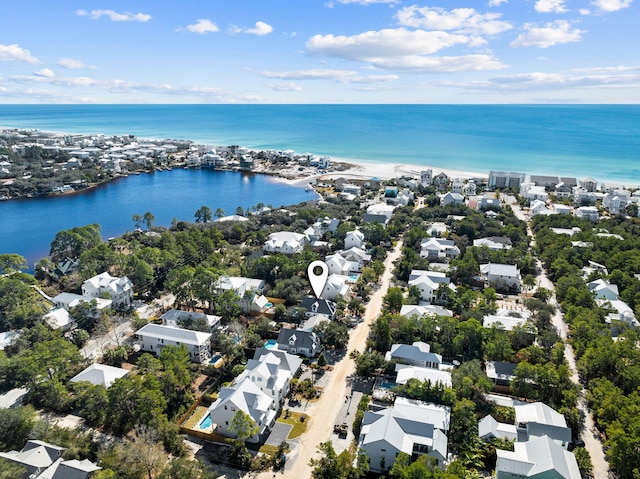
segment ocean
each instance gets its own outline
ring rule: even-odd
[[[577,177],[590,176],[602,182],[636,185],[640,184],[640,105],[3,105],[0,109],[0,126],[78,133],[135,134],[142,138],[189,139],[209,145],[237,145],[259,149],[291,150],[329,156],[335,159],[414,164],[420,167],[455,169],[485,173],[494,170]]]

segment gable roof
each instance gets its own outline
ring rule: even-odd
[[[411,361],[422,361],[430,363],[442,363],[442,358],[440,355],[430,352],[430,347],[428,344],[421,342],[415,342],[411,345],[401,344],[393,344],[390,351],[389,350],[385,356],[390,358],[386,360],[397,359]]]
[[[277,340],[278,344],[280,344],[293,347],[297,349],[300,348],[312,350],[319,342],[317,336],[314,332],[297,329],[281,328]]]
[[[296,374],[303,362],[303,360],[297,356],[290,354],[285,351],[274,349],[257,348],[252,359],[260,361],[268,355],[272,355],[280,359],[279,368],[291,372],[292,376]]]
[[[43,469],[48,467],[61,456],[65,449],[39,440],[29,440],[21,451],[11,451],[6,453],[0,452],[0,456],[13,462],[22,464],[30,468]]]
[[[263,414],[270,409],[274,401],[272,398],[263,392],[247,378],[235,384],[231,387],[222,387],[218,395],[218,399],[210,406],[210,411],[223,407],[228,404],[230,404],[241,410],[249,415],[258,423]]]
[[[527,477],[532,477],[555,471],[561,477],[565,479],[580,479],[581,475],[574,454],[564,449],[547,436],[543,436],[526,442],[515,442],[513,451],[507,451],[496,448],[497,459],[496,470],[499,475],[500,472]]]
[[[211,333],[207,333],[198,331],[194,331],[182,328],[167,326],[150,323],[137,330],[136,334],[141,336],[154,337],[187,345],[195,345],[199,346],[204,344],[211,338]]]
[[[331,316],[335,316],[336,307],[336,303],[332,301],[320,298],[321,299],[316,298],[312,296],[307,296],[302,299],[301,307],[305,308],[308,312],[312,312],[318,314],[322,314]]]

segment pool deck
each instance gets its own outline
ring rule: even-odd
[[[213,432],[212,426],[201,430],[199,426],[208,411],[208,408],[203,406],[198,406],[191,415],[182,425],[183,428],[201,432],[206,432],[210,433]]]

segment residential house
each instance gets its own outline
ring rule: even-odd
[[[432,169],[428,169],[426,170],[422,170],[420,174],[420,182],[423,187],[426,187],[431,186],[433,178],[433,173]]]
[[[449,232],[449,227],[445,223],[439,222],[435,222],[427,224],[425,231],[429,236],[434,237],[440,237],[444,235]]]
[[[116,380],[125,376],[130,372],[128,370],[121,368],[98,363],[94,363],[86,368],[68,381],[73,382],[82,382],[84,381],[89,382],[94,385],[101,385],[108,389]]]
[[[489,285],[494,288],[501,291],[520,291],[521,287],[521,277],[520,272],[516,265],[500,264],[491,263],[487,264],[480,264],[480,273],[485,276]]]
[[[418,341],[411,345],[403,344],[393,344],[390,350],[385,353],[385,361],[390,361],[395,360],[402,363],[425,368],[439,369],[442,362],[442,356],[434,353],[430,352],[430,344]]]
[[[555,196],[558,198],[570,198],[572,194],[572,189],[568,184],[564,182],[561,182],[556,185],[555,186]]]
[[[619,299],[613,300],[603,299],[595,300],[600,307],[611,310],[605,317],[605,322],[610,323],[613,321],[620,321],[625,322],[634,327],[640,327],[640,324],[636,318],[633,309],[625,302]]]
[[[621,189],[617,189],[606,193],[603,197],[602,202],[602,206],[609,211],[612,215],[622,214],[624,211],[624,209],[629,202],[631,196],[631,192],[627,190]]]
[[[468,181],[464,186],[462,192],[463,195],[467,198],[478,195],[477,194],[477,186],[475,182],[471,181]]]
[[[216,400],[209,408],[208,414],[211,419],[213,431],[217,434],[229,437],[236,437],[235,432],[230,428],[234,416],[239,409],[252,418],[258,428],[258,434],[246,440],[255,444],[273,425],[277,417],[277,410],[278,404],[274,398],[264,392],[246,376],[242,381],[237,382],[229,387],[221,387]]]
[[[464,197],[462,194],[454,192],[448,192],[440,197],[440,206],[457,205],[462,205],[464,202]]]
[[[284,232],[279,232],[271,233],[268,240],[265,243],[263,247],[263,251],[270,253],[294,254],[303,251],[304,245],[308,243],[308,238],[304,235],[299,233],[282,231]]]
[[[449,177],[443,172],[441,172],[433,178],[433,184],[438,191],[444,191],[447,189],[449,182]]]
[[[572,437],[571,430],[566,423],[565,417],[552,408],[541,402],[530,403],[514,406],[518,442],[523,442],[546,435],[563,448],[567,449]]]
[[[72,330],[76,328],[77,324],[70,315],[68,311],[62,308],[52,308],[44,317],[44,319],[51,328],[55,330],[59,330],[63,332],[67,332]]]
[[[456,178],[452,180],[451,188],[451,192],[453,193],[462,194],[463,187],[463,183],[461,179],[460,178]]]
[[[573,193],[573,198],[576,205],[581,206],[591,205],[595,204],[598,198],[602,197],[602,194],[587,190],[579,186],[577,186],[572,189]]]
[[[149,323],[142,327],[135,333],[138,338],[138,343],[141,350],[154,353],[159,356],[163,348],[167,346],[177,346],[184,345],[189,352],[190,359],[195,362],[202,363],[208,361],[211,357],[211,347],[210,343],[211,333],[190,330],[181,328]]]
[[[246,312],[252,311],[259,301],[265,302],[260,298],[266,286],[265,280],[243,277],[221,276],[216,284],[217,289],[224,291],[232,291],[240,298],[239,303],[242,309]]]
[[[452,383],[452,377],[450,371],[431,368],[426,368],[403,364],[395,364],[396,377],[395,384],[405,385],[409,380],[414,379],[423,382],[429,381],[433,385],[440,384],[444,387],[451,387]]]
[[[546,216],[556,214],[558,213],[547,207],[546,201],[536,199],[531,202],[529,209],[529,215],[531,218],[537,215],[542,215]]]
[[[515,371],[517,364],[499,361],[486,361],[485,366],[486,376],[493,381],[495,386],[500,386],[509,387],[511,382],[515,377]],[[513,426],[514,432],[515,434],[515,426]]]
[[[486,441],[490,441],[495,438],[497,438],[516,441],[517,437],[516,425],[501,423],[495,420],[491,415],[487,415],[478,422],[478,434],[480,438]]]
[[[274,350],[270,350],[260,348],[256,352],[253,359],[248,360],[244,371],[236,378],[235,382],[242,382],[246,377],[252,382],[263,392],[275,400],[277,405],[282,405],[289,392],[290,381],[294,378],[303,362],[298,356],[292,355],[284,351]]]
[[[38,440],[28,440],[26,444],[21,451],[0,452],[0,458],[3,458],[11,462],[22,466],[27,470],[22,479],[87,479],[91,477],[94,472],[102,469],[93,463],[87,460],[71,460],[65,461],[62,457],[65,448],[54,445]]]
[[[383,203],[378,203],[368,207],[363,217],[363,222],[370,222],[379,223],[386,227],[391,218],[395,207],[394,205],[390,205]]]
[[[399,314],[402,316],[409,317],[415,316],[419,317],[426,316],[441,316],[452,317],[453,313],[452,311],[439,306],[431,305],[403,305],[401,309]]]
[[[370,461],[370,470],[379,473],[384,472],[392,468],[398,454],[402,452],[408,454],[413,462],[420,456],[426,454],[434,458],[439,466],[443,467],[447,457],[447,447],[448,443],[447,434],[450,422],[450,409],[447,407],[401,397],[396,397],[393,407],[383,409],[379,411],[367,411],[364,415],[358,444],[366,453]]]
[[[357,229],[352,231],[347,232],[344,241],[344,248],[346,249],[355,248],[353,247],[363,249],[365,242],[364,234],[359,230]]]
[[[442,259],[447,259],[445,260],[456,259],[460,254],[460,250],[453,240],[449,240],[437,238],[424,238],[421,242],[420,249],[421,247],[420,256],[429,260]]]
[[[82,286],[82,295],[91,298],[99,298],[103,293],[107,293],[110,297],[112,301],[112,308],[125,310],[130,308],[133,300],[133,284],[126,276],[120,277],[112,277],[108,272],[104,272],[85,281]]]
[[[477,247],[481,247],[485,246],[491,250],[506,250],[511,249],[512,245],[511,240],[506,237],[490,237],[478,239],[473,240],[473,246]]]
[[[598,184],[596,180],[592,178],[588,177],[584,177],[579,180],[579,186],[589,192],[595,192]]]
[[[495,314],[483,316],[482,322],[485,328],[490,328],[494,326],[507,331],[511,331],[516,327],[520,327],[522,326],[531,319],[531,312],[527,310],[517,310],[499,309]]]
[[[617,300],[619,293],[617,285],[611,284],[607,281],[603,279],[600,279],[589,282],[587,285],[589,289],[594,295],[596,299],[611,300]]]
[[[371,255],[367,253],[362,249],[355,247],[350,248],[339,251],[340,255],[346,260],[353,263],[357,263],[357,267],[356,272],[360,272],[366,263],[368,263],[371,259]]]
[[[565,450],[545,435],[526,442],[515,442],[513,452],[500,449],[496,449],[497,460],[496,465],[496,479],[582,479],[574,453]]]
[[[476,209],[480,211],[490,210],[499,211],[502,209],[501,201],[493,196],[487,195],[481,195],[476,198]]]
[[[333,274],[348,275],[360,272],[362,268],[362,264],[358,261],[350,261],[343,257],[340,252],[336,252],[336,253],[326,256],[324,261],[327,266],[329,274]]]
[[[12,331],[0,332],[0,351],[1,351],[8,347],[12,346],[17,339],[23,334],[23,330],[10,330]]]
[[[408,285],[411,286],[416,286],[420,291],[420,299],[428,303],[432,303],[440,301],[440,296],[439,287],[443,284],[453,291],[455,291],[455,287],[445,273],[441,272],[421,270],[413,270],[410,274]]]
[[[572,210],[570,206],[564,204],[554,203],[552,206],[554,211],[558,214],[563,214],[567,215],[571,214]]]
[[[219,326],[222,318],[221,316],[209,315],[201,312],[177,310],[171,309],[163,314],[160,318],[164,326],[179,327],[185,322],[190,323],[198,322],[204,324],[206,324],[211,332]]]
[[[320,341],[315,332],[297,329],[281,328],[278,336],[277,343],[278,349],[293,354],[301,354],[309,358],[314,357],[320,352]]]
[[[302,299],[301,305],[306,311],[306,317],[318,316],[323,316],[330,320],[335,319],[336,307],[336,303],[332,301],[312,296],[307,296]]]
[[[345,195],[352,195],[356,197],[360,196],[362,193],[362,187],[358,185],[349,183],[344,183],[341,188],[342,194]]]
[[[542,201],[546,201],[548,197],[548,194],[544,186],[537,186],[531,182],[525,182],[520,185],[520,196],[531,201],[538,200]]]
[[[596,223],[599,219],[599,215],[597,207],[593,206],[582,206],[574,209],[574,216],[582,219],[586,219],[590,221]]]
[[[351,281],[350,277],[342,274],[330,274],[327,279],[320,297],[329,300],[335,300],[339,298],[345,298],[349,295]]]

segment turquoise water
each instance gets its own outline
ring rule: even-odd
[[[221,355],[217,354],[216,354],[210,359],[209,363],[212,364],[214,364],[218,362],[221,358]]]
[[[101,224],[102,238],[116,237],[135,228],[131,216],[149,211],[155,216],[155,224],[161,226],[170,226],[173,219],[195,221],[194,212],[203,205],[207,205],[214,211],[221,207],[226,214],[233,214],[238,206],[245,208],[261,203],[277,206],[294,204],[316,198],[316,194],[301,187],[295,187],[274,180],[267,176],[215,171],[211,169],[190,170],[177,169],[149,174],[135,175],[106,184],[85,193],[59,197],[0,201],[0,253],[18,253],[26,257],[31,265],[49,253],[50,244],[57,232],[61,230],[93,223]]]
[[[272,339],[265,341],[264,348],[267,349],[274,349],[277,345],[277,341]]]
[[[199,425],[199,429],[204,430],[205,430],[211,427],[212,425],[212,420],[210,415],[208,413],[204,419],[203,419]]]
[[[338,158],[367,160],[387,163],[400,162],[427,166],[484,172],[491,170],[509,170],[537,174],[591,176],[601,181],[613,181],[640,184],[640,105],[3,105],[0,109],[0,125],[68,132],[116,134],[130,133],[152,138],[185,138],[208,144],[234,144],[258,148],[290,149]]]

